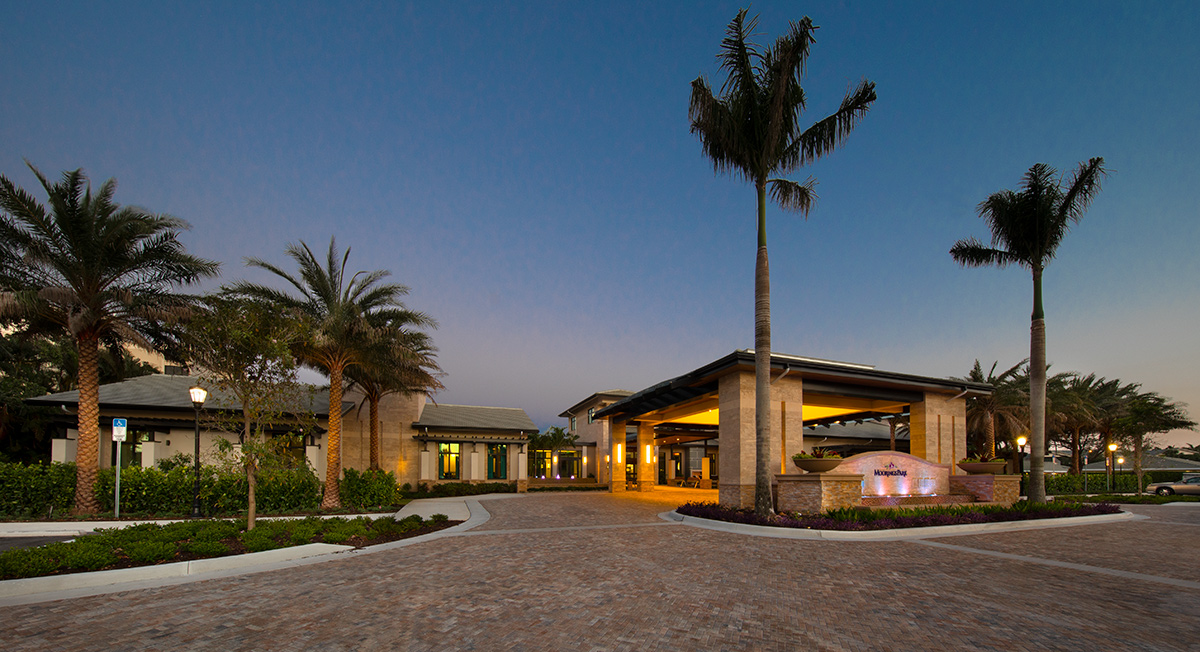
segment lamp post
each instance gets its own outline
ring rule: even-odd
[[[1118,457],[1117,462],[1120,466],[1120,467],[1119,471],[1123,473],[1123,465],[1125,460],[1124,457]]]
[[[1113,462],[1114,458],[1114,454],[1118,447],[1116,443],[1109,443],[1107,446],[1109,452],[1108,459],[1108,490],[1110,493],[1113,489],[1113,478],[1114,466]]]
[[[207,397],[207,391],[198,385],[189,388],[189,393],[195,412],[195,430],[194,487],[192,510],[192,518],[200,518],[200,503],[199,499],[200,479],[200,427],[199,422],[200,410]]]
[[[1022,475],[1024,472],[1023,456],[1025,447],[1028,441],[1027,437],[1023,436],[1019,436],[1017,439],[1017,444],[1018,448],[1017,453],[1017,470],[1016,468],[1017,475]]]

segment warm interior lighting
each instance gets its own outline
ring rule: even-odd
[[[206,399],[208,391],[198,385],[190,388],[189,391],[190,399],[197,408],[203,405]]]

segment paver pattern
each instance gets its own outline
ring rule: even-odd
[[[493,518],[471,534],[348,559],[277,571],[6,609],[0,627],[0,646],[5,650],[376,650],[981,650],[1195,650],[1200,643],[1200,591],[908,542],[826,542],[752,537],[664,523],[656,514],[691,498],[688,492],[664,491],[644,494],[551,494],[482,502]],[[1199,508],[1139,507],[1151,519],[1132,523],[941,538],[941,542],[1169,577],[1195,579],[1194,563],[1200,553]],[[1151,536],[1171,537],[1170,552],[1149,546]],[[636,526],[572,530],[580,525]]]

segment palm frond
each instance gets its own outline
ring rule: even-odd
[[[782,208],[786,210],[799,213],[807,217],[818,196],[815,191],[816,180],[810,177],[806,182],[800,183],[785,179],[769,179],[771,198]]]
[[[982,242],[973,237],[966,239],[960,240],[950,249],[950,253],[954,260],[965,267],[975,267],[992,265],[1003,267],[1009,264],[1018,262],[1008,251],[984,246]]]

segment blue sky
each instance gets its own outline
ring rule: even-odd
[[[189,251],[223,262],[223,280],[268,278],[244,268],[245,256],[286,264],[284,245],[302,240],[322,251],[334,234],[356,269],[388,269],[412,290],[407,303],[439,320],[435,338],[447,376],[441,402],[523,407],[540,426],[561,424],[556,414],[594,391],[618,387],[636,390],[753,344],[754,189],[738,179],[714,174],[687,122],[689,83],[699,74],[721,83],[715,60],[723,30],[740,5],[725,3],[198,3],[3,3],[0,31],[0,171],[32,191],[36,184],[23,157],[51,176],[81,166],[96,180],[118,178],[117,200],[187,219]],[[776,3],[755,3],[765,44],[806,13],[820,26],[805,80],[811,123],[833,111],[848,87],[865,77],[877,83],[878,101],[841,150],[792,177],[815,176],[820,200],[808,220],[768,209],[775,351],[870,363],[884,369],[937,376],[965,375],[975,359],[1009,365],[1027,356],[1031,282],[1024,269],[961,269],[946,253],[956,238],[988,235],[974,208],[991,192],[1015,187],[1037,161],[1068,171],[1091,156],[1103,156],[1113,172],[1085,218],[1066,239],[1046,275],[1048,351],[1054,370],[1091,372],[1135,382],[1200,409],[1200,291],[1197,152],[1200,148],[1200,8],[1185,2]],[[1194,432],[1167,441],[1200,441]]]

